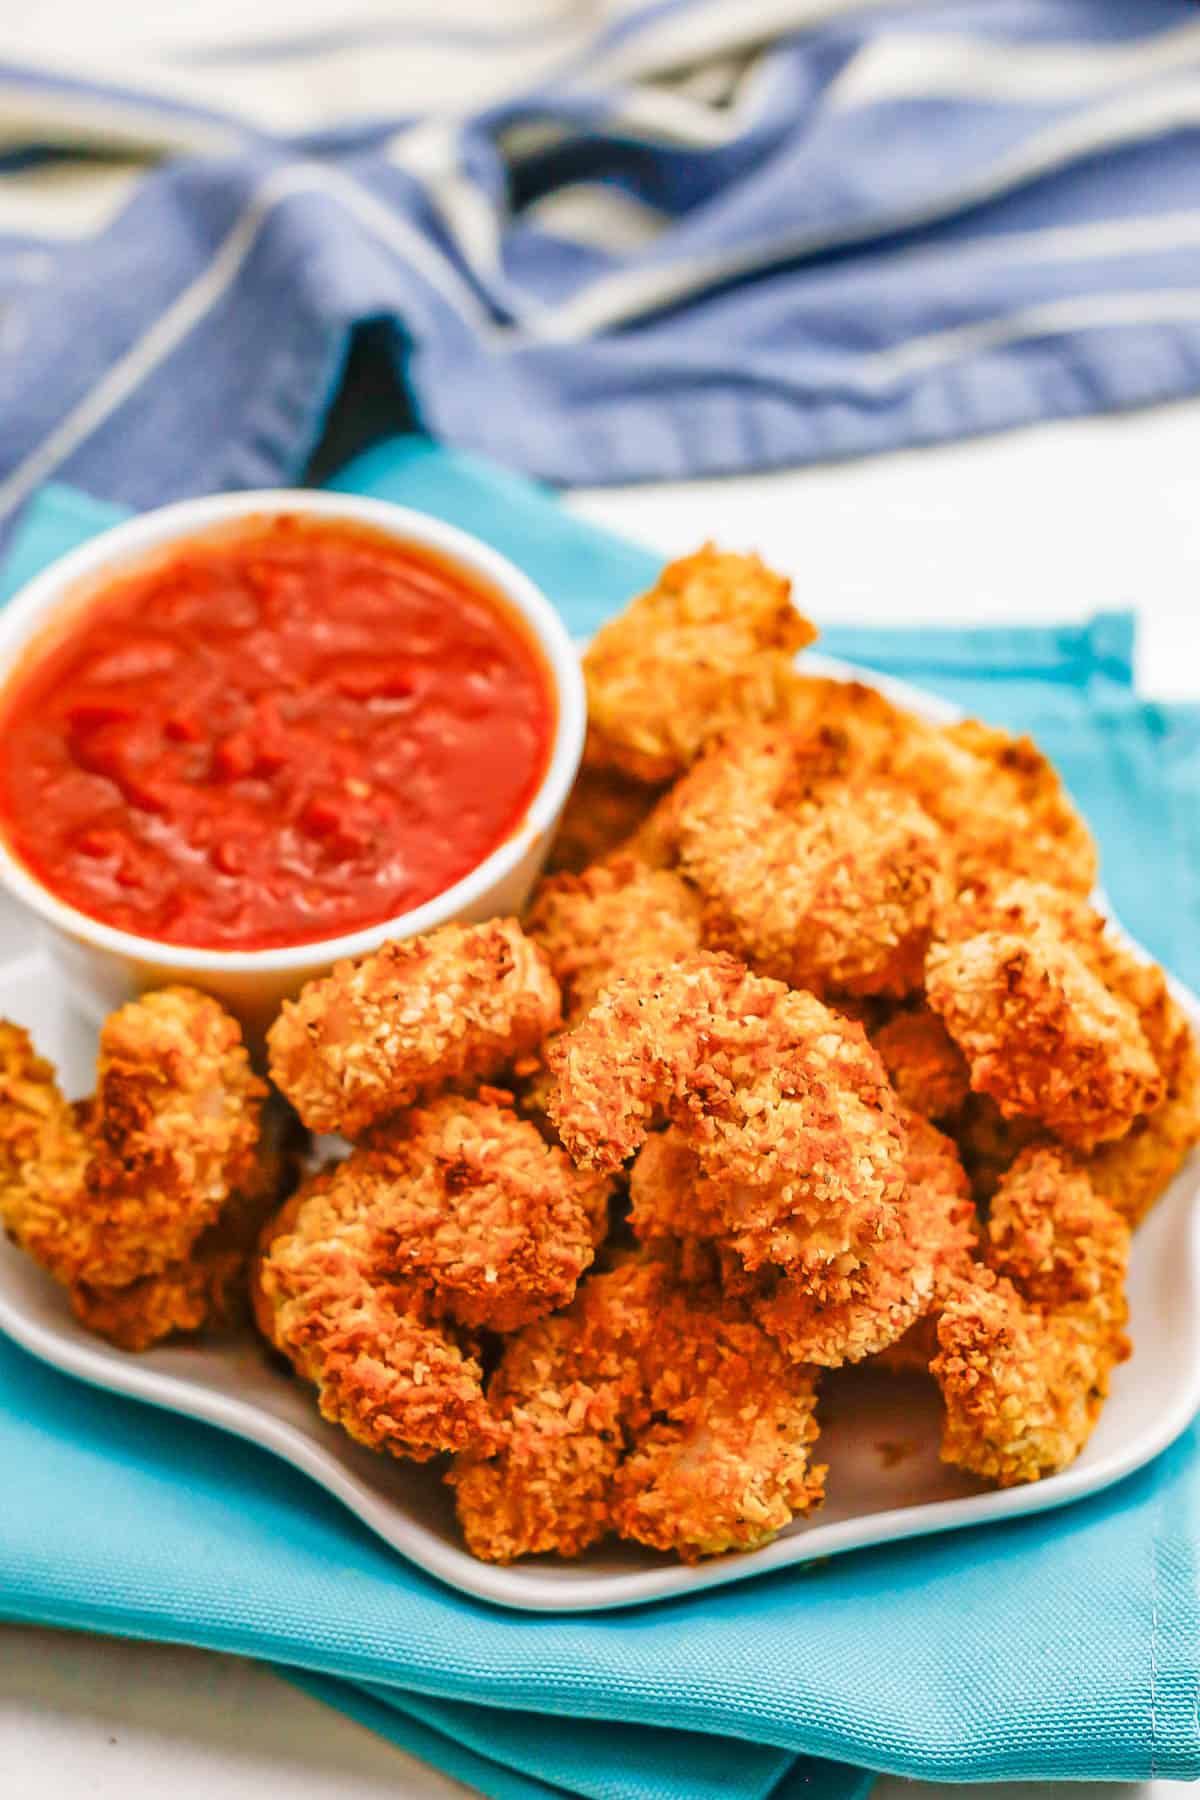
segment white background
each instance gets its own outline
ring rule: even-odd
[[[1158,698],[1200,699],[1200,403],[1142,414],[1046,427],[985,441],[837,466],[726,481],[574,494],[570,502],[580,513],[673,554],[712,536],[731,547],[756,548],[793,577],[799,605],[825,619],[895,622],[1079,618],[1096,609],[1136,607],[1142,622],[1139,674],[1144,691]],[[362,1800],[445,1800],[466,1790],[250,1663],[193,1652],[8,1627],[0,1629],[0,1794],[7,1800]],[[885,1780],[875,1800],[949,1800],[949,1789]],[[1049,1787],[971,1790],[982,1799],[1031,1800],[1059,1792]],[[1122,1788],[1122,1800],[1166,1795],[1167,1783]],[[1081,1800],[1107,1789],[1063,1783],[1062,1800]]]

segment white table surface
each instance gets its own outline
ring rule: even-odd
[[[733,547],[755,548],[793,576],[799,602],[819,618],[881,622],[1078,618],[1097,608],[1137,608],[1142,624],[1139,672],[1144,691],[1157,697],[1200,699],[1200,402],[1146,413],[1044,428],[980,442],[817,469],[686,485],[576,493],[570,503],[583,515],[674,554],[712,536]],[[0,1629],[0,1795],[15,1800],[332,1800],[442,1800],[469,1792],[251,1663],[194,1652],[5,1626]],[[877,1800],[933,1800],[954,1790],[888,1780],[876,1787]],[[1014,1800],[1051,1800],[1056,1788],[996,1789]],[[1096,1784],[1061,1784],[1063,1800],[1107,1792]],[[1123,1795],[1165,1799],[1168,1783],[1123,1789]]]

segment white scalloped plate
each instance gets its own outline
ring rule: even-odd
[[[1067,1472],[1033,1486],[985,1492],[938,1461],[938,1402],[931,1383],[850,1370],[828,1379],[823,1390],[820,1456],[830,1464],[829,1499],[813,1519],[798,1521],[765,1549],[688,1568],[635,1547],[614,1543],[572,1563],[546,1556],[506,1569],[477,1562],[461,1548],[450,1495],[434,1470],[372,1455],[319,1417],[307,1390],[248,1339],[162,1346],[140,1356],[121,1353],[86,1333],[73,1319],[61,1290],[11,1245],[0,1238],[0,1327],[32,1354],[87,1383],[219,1426],[274,1453],[313,1478],[405,1557],[458,1589],[506,1607],[538,1611],[601,1610],[686,1594],[850,1550],[1058,1507],[1105,1488],[1148,1462],[1180,1434],[1200,1407],[1200,1241],[1194,1202],[1200,1185],[1200,1158],[1192,1158],[1136,1236],[1128,1286],[1135,1355],[1115,1373],[1110,1401],[1085,1452]],[[38,947],[0,965],[0,1012],[31,1028],[40,1051],[55,1060],[71,1093],[88,1091],[92,1078],[94,1031],[76,1014],[48,955]],[[902,703],[935,718],[955,716],[943,703],[882,678],[877,684]],[[8,910],[0,914],[0,952],[30,942],[30,922]],[[1176,984],[1175,995],[1200,1031],[1200,1001]],[[805,666],[840,675],[860,672],[810,656]]]

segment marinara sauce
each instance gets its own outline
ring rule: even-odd
[[[10,848],[48,890],[97,920],[162,942],[228,951],[307,943],[357,930],[422,904],[465,875],[517,829],[548,767],[555,721],[551,680],[534,643],[500,601],[445,564],[364,529],[282,516],[253,522],[229,536],[186,544],[95,594],[59,637],[31,655],[0,699],[0,826]]]

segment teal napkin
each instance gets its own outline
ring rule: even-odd
[[[1152,1465],[1105,1494],[1059,1512],[863,1553],[649,1608],[592,1616],[519,1616],[461,1597],[404,1563],[305,1478],[236,1439],[70,1382],[0,1341],[0,1617],[215,1647],[271,1660],[312,1691],[498,1800],[579,1793],[593,1800],[845,1799],[864,1793],[874,1771],[956,1780],[1200,1776],[1199,1436],[1195,1427]],[[825,649],[932,687],[991,720],[1033,732],[1056,759],[1099,830],[1107,888],[1126,923],[1186,980],[1200,986],[1200,708],[1148,707],[1133,690],[1133,623],[1121,615],[1050,629],[863,631],[842,623],[821,591],[798,596],[822,624]],[[654,571],[656,557],[574,520],[537,485],[416,440],[399,440],[361,457],[333,485],[401,500],[472,528],[522,563],[558,603],[573,631],[587,632]],[[3,575],[6,595],[54,556],[111,522],[116,513],[65,489],[49,489],[30,508]]]

